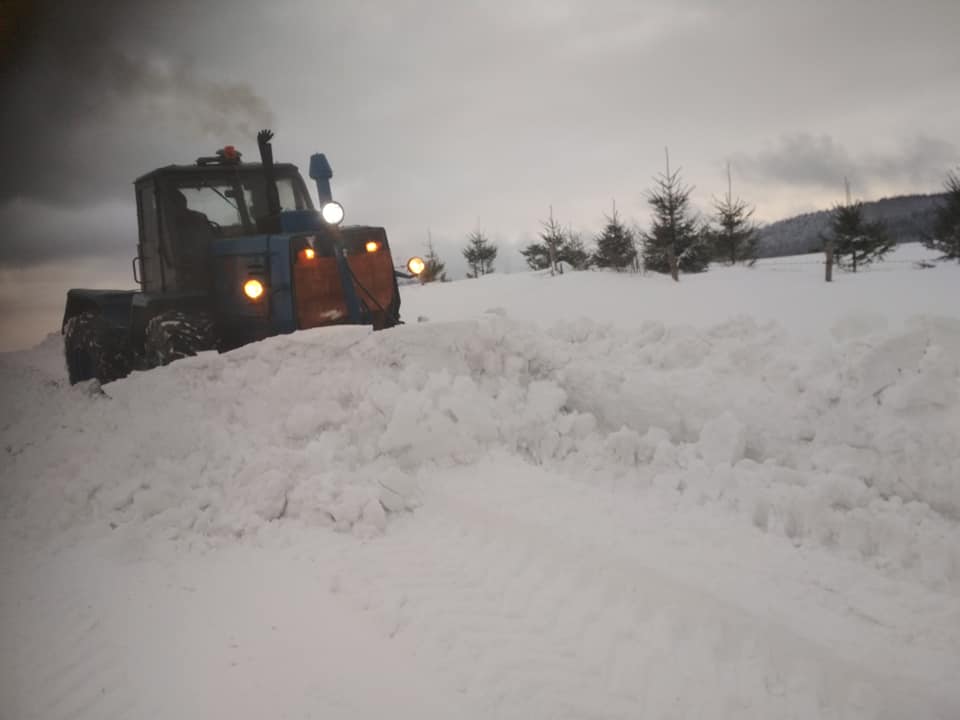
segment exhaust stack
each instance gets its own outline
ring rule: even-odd
[[[277,229],[279,229],[279,218],[281,209],[276,181],[272,149],[270,142],[274,136],[270,129],[264,129],[258,133],[257,138],[266,185],[266,196],[267,208],[270,218],[276,218]]]

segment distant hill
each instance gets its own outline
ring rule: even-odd
[[[944,194],[898,196],[864,203],[865,214],[868,220],[882,219],[887,225],[892,237],[899,244],[920,241],[930,230],[936,206],[944,199]],[[829,222],[830,210],[826,210],[799,215],[769,224],[760,228],[759,257],[776,257],[822,251],[821,233],[826,232]]]

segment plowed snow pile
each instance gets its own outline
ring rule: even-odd
[[[313,331],[268,340],[225,355],[207,354],[98,388],[64,383],[56,336],[34,350],[0,357],[2,398],[0,605],[0,718],[98,717],[439,717],[960,717],[960,316],[960,273],[951,267],[921,272],[904,263],[900,271],[841,278],[846,293],[857,282],[906,304],[903,312],[834,312],[819,335],[767,319],[768,312],[714,318],[723,297],[701,296],[708,318],[690,310],[664,324],[653,309],[604,325],[601,314],[531,323],[523,308],[534,291],[575,306],[578,283],[593,283],[581,306],[588,314],[602,276],[496,278],[495,311],[477,312],[466,299],[459,320],[436,321],[486,281],[409,289],[407,317],[432,319],[374,335],[361,327]],[[681,292],[691,308],[700,282],[767,288],[771,270],[713,272],[675,287],[652,278],[614,277],[619,292],[630,281],[637,309]],[[958,302],[939,313],[910,313],[910,296],[934,285]],[[814,293],[816,268],[790,279]]]

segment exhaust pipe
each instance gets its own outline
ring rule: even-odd
[[[272,130],[264,129],[259,132],[257,136],[258,145],[264,174],[266,182],[266,202],[271,225],[276,225],[276,231],[279,231],[279,220],[281,209],[276,179],[271,142],[273,135]]]

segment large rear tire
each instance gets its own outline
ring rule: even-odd
[[[159,366],[206,351],[216,350],[218,346],[215,324],[210,314],[203,312],[166,311],[154,316],[147,325],[145,333],[145,355],[150,366]]]
[[[69,318],[64,327],[64,349],[70,384],[96,379],[103,384],[125,377],[131,370],[131,357],[130,350],[121,333],[110,327],[100,315],[92,312],[84,312]]]

